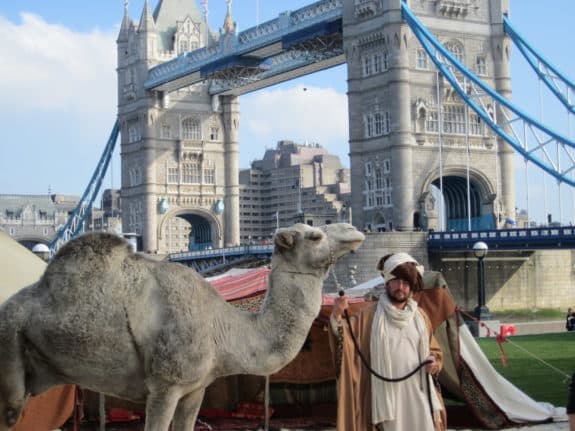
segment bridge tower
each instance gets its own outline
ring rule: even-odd
[[[467,109],[464,103],[441,76],[437,75],[433,63],[401,17],[401,0],[344,1],[344,46],[347,58],[353,222],[358,227],[373,230],[399,230],[428,229],[467,230],[469,207],[473,228],[494,228],[503,226],[507,218],[515,219],[515,196],[513,162],[513,150],[503,141],[495,137],[473,111]],[[511,96],[509,61],[510,44],[503,32],[503,14],[508,12],[508,0],[411,0],[408,5],[430,30],[457,58],[505,97]],[[503,118],[498,106],[493,106],[493,115],[498,119]]]
[[[117,42],[118,114],[121,126],[122,198],[123,230],[141,235],[143,250],[152,253],[163,253],[239,244],[239,217],[238,150],[239,104],[236,97],[211,97],[205,82],[169,93],[145,91],[144,85],[149,69],[161,63],[174,59],[185,52],[218,43],[216,35],[212,34],[194,1],[160,0],[153,14],[146,0],[138,26],[130,20],[126,6]],[[229,8],[221,38],[235,31]]]

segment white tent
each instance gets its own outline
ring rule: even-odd
[[[8,298],[22,288],[34,283],[39,280],[44,271],[46,266],[45,262],[5,233],[0,230],[0,304]]]

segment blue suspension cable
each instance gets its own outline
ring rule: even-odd
[[[567,176],[575,167],[575,158],[567,148],[575,149],[575,143],[532,118],[496,92],[459,62],[422,24],[404,2],[402,2],[402,13],[403,17],[440,72],[450,83],[465,103],[473,109],[476,113],[494,132],[508,143],[520,154],[560,181],[575,186],[575,181]],[[479,106],[474,97],[469,96],[458,81],[453,69],[455,69],[469,80],[471,84],[476,86],[497,103],[516,115],[517,119],[507,122],[510,124],[518,119],[528,124],[531,130],[535,129],[547,135],[548,139],[542,140],[533,132],[538,141],[538,145],[531,149],[524,148],[518,138],[509,133],[493,120],[485,107]],[[560,172],[552,161],[545,147],[549,144],[555,142],[559,143],[565,150],[571,162],[572,166]],[[549,163],[535,156],[534,151],[541,151]]]
[[[91,213],[94,201],[98,195],[112,156],[120,130],[120,122],[116,120],[106,146],[88,185],[76,207],[68,219],[65,225],[58,233],[55,239],[50,243],[49,248],[53,256],[63,244],[81,232],[84,223]]]

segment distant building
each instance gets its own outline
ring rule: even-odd
[[[290,225],[296,222],[301,222],[311,225],[321,225],[345,221],[350,223],[350,188],[349,169],[342,167],[339,157],[329,154],[326,149],[317,144],[299,144],[285,140],[278,143],[276,149],[266,151],[263,159],[252,162],[251,168],[240,170],[240,234],[241,242],[263,242],[271,238],[276,228]]]
[[[49,244],[54,238],[59,228],[64,226],[69,216],[79,201],[79,196],[54,194],[48,195],[27,195],[12,194],[8,195],[0,195],[0,228],[20,243],[30,249],[38,243]]]
[[[59,194],[41,195],[11,194],[7,195],[0,195],[0,229],[20,243],[30,249],[39,244],[49,245],[55,238],[60,228],[64,227],[80,200],[80,196]],[[122,227],[120,209],[120,191],[116,189],[105,189],[102,195],[102,209],[94,208],[91,216],[85,222],[84,227],[85,231],[95,231],[106,230],[121,233]]]

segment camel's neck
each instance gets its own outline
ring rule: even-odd
[[[304,274],[274,269],[269,275],[268,290],[262,309],[259,313],[247,316],[246,325],[239,325],[235,330],[237,352],[227,352],[237,357],[231,360],[237,364],[241,364],[239,372],[249,374],[267,375],[277,371],[289,363],[299,352],[306,338],[313,321],[318,314],[321,308],[323,279],[315,274]]]

